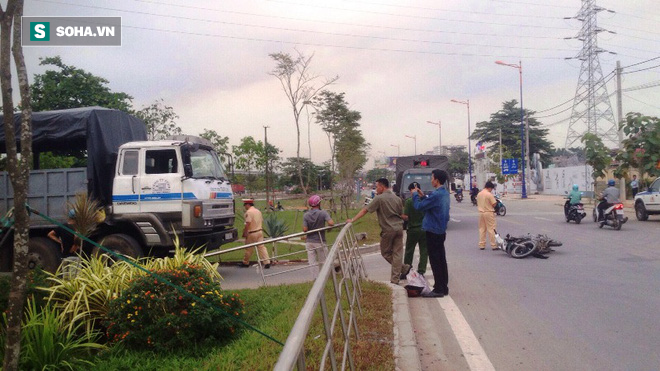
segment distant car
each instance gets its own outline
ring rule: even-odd
[[[638,220],[643,221],[648,219],[649,215],[660,214],[660,176],[653,181],[650,187],[645,191],[637,193],[635,197],[635,213]]]

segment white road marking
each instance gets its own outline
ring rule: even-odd
[[[465,358],[471,370],[488,371],[495,369],[485,352],[483,348],[477,339],[470,326],[451,297],[448,296],[436,299],[445,313],[446,317],[463,352]]]
[[[450,220],[454,222],[461,222],[461,220],[455,219],[451,217],[450,216]]]
[[[545,218],[541,217],[533,217],[536,219],[548,221],[552,221],[552,219]]]

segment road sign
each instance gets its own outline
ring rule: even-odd
[[[502,159],[501,167],[502,171],[502,174],[506,175],[507,174],[518,174],[518,159]]]

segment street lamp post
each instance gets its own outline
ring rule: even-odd
[[[427,121],[427,123],[432,124],[438,126],[439,130],[439,140],[438,153],[441,154],[443,153],[442,149],[441,140],[441,122],[440,120],[437,122]]]
[[[396,144],[398,145],[391,144],[392,147],[396,147],[397,149],[397,157],[400,157],[400,145]]]
[[[522,172],[522,194],[521,198],[527,198],[526,185],[526,175],[525,168],[526,170],[525,157],[525,133],[524,116],[523,101],[522,68],[522,64],[520,60],[518,65],[505,63],[501,61],[494,62],[499,65],[508,66],[519,70],[520,82],[520,93],[521,115],[521,150]]]
[[[416,135],[413,136],[405,135],[405,137],[410,138],[414,140],[414,155],[417,155],[416,144]]]
[[[468,159],[469,165],[468,163],[469,173],[469,182],[468,186],[472,189],[472,173],[471,150],[471,142],[470,138],[471,134],[470,121],[470,106],[469,99],[465,101],[461,101],[453,99],[452,98],[451,102],[467,105],[468,121]]]

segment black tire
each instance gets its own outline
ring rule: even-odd
[[[117,234],[113,234],[106,237],[101,241],[101,245],[114,252],[137,259],[144,257],[143,251],[139,243],[131,236],[119,233]],[[94,249],[94,254],[107,253],[96,246]],[[113,255],[112,260],[118,260]]]
[[[538,250],[538,246],[534,242],[530,241],[527,241],[522,243],[516,243],[514,247],[511,250],[511,257],[518,259],[524,258],[534,253]]]
[[[621,230],[622,224],[620,220],[619,220],[617,216],[614,216],[613,224],[613,228],[616,230]]]
[[[506,206],[502,205],[501,205],[498,210],[497,214],[501,216],[505,216],[506,214]]]
[[[593,216],[593,221],[596,222],[598,221],[598,213],[596,209],[594,209],[592,214]]]
[[[635,205],[635,212],[636,216],[639,221],[644,221],[648,220],[649,215],[643,203],[638,201]]]
[[[580,224],[581,222],[582,217],[581,219],[578,215],[575,219],[576,224]]]
[[[62,256],[60,250],[60,246],[58,246],[56,242],[44,237],[34,237],[29,239],[28,248],[28,269],[34,269],[39,268],[54,274],[61,263]]]

